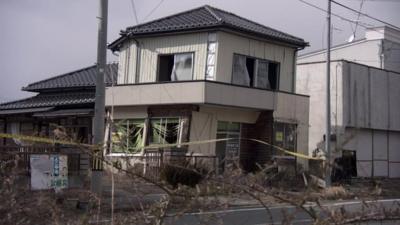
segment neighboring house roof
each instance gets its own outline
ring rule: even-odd
[[[337,49],[344,48],[359,44],[364,42],[371,41],[364,38],[356,40],[355,40],[351,42],[347,42],[339,44],[332,46],[331,47],[331,51],[333,51]],[[321,54],[326,52],[328,50],[325,48],[321,49],[319,49],[314,51],[308,52],[301,54],[298,55],[298,59],[305,58],[316,55]],[[372,40],[375,41],[377,40]]]
[[[0,104],[0,110],[8,110],[29,108],[50,107],[72,105],[89,104],[94,103],[95,99],[95,92],[63,92],[61,93],[42,93],[32,97],[16,101]]]
[[[71,72],[53,77],[40,81],[32,83],[21,89],[25,91],[29,91],[38,92],[52,89],[75,88],[86,88],[90,87],[91,88],[95,87],[97,70],[96,69],[96,65],[91,66]],[[105,79],[106,85],[111,85],[112,81],[116,82],[117,78],[118,64],[116,63],[111,63],[107,65],[105,73]]]
[[[113,50],[118,50],[120,44],[125,40],[131,36],[147,35],[152,34],[161,34],[171,32],[193,31],[202,29],[225,28],[232,30],[254,35],[264,38],[291,44],[300,47],[304,47],[309,44],[302,39],[263,25],[249,20],[229,12],[206,5],[201,7],[179,13],[152,21],[127,28],[125,31],[121,31],[121,37],[108,46]]]

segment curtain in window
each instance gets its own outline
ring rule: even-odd
[[[268,78],[268,62],[260,60],[257,60],[258,65],[257,68],[257,73],[256,80],[257,78],[256,87],[260,88],[269,89],[270,89],[270,84]]]
[[[232,83],[234,84],[250,86],[250,77],[246,67],[246,57],[241,55],[236,55],[235,53],[233,60],[233,72]]]
[[[189,53],[190,54],[178,54],[174,55],[174,64],[173,69],[171,75],[171,81],[188,80],[192,80],[192,59],[193,54]]]

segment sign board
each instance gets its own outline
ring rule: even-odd
[[[33,154],[30,156],[31,178],[31,189],[35,190],[58,189],[62,189],[68,187],[68,160],[66,155],[52,154],[54,155],[44,154]]]
[[[283,132],[279,131],[278,130],[275,134],[275,141],[279,142],[283,142]]]

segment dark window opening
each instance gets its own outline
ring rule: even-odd
[[[345,181],[357,176],[357,162],[356,151],[347,150],[343,150],[342,153],[342,157],[338,158],[335,159],[334,163],[334,167],[332,171],[332,181],[336,182]]]
[[[277,90],[279,85],[279,63],[269,61],[269,60],[260,59],[252,57],[248,57],[243,55],[238,54],[234,54],[233,60],[232,75],[232,83],[234,84],[265,89]]]
[[[254,86],[254,81],[255,67],[254,69],[255,65],[255,61],[257,61],[253,58],[246,58],[246,67],[249,75],[250,81],[250,86]]]
[[[159,56],[159,64],[158,81],[171,81],[171,74],[173,69],[174,63],[174,55],[161,55],[163,56]]]
[[[163,55],[159,56],[158,81],[172,81],[193,80],[193,53],[177,53],[179,54]]]
[[[276,63],[269,63],[268,68],[268,79],[270,84],[270,88],[273,90],[276,90],[278,86],[278,64]]]

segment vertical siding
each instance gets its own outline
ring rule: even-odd
[[[128,41],[122,48],[119,55],[119,60],[118,73],[117,84],[120,84],[135,83],[136,65],[136,59],[137,49],[135,43],[132,41]]]
[[[126,48],[122,48],[124,49],[121,49],[119,56],[118,73],[117,80],[117,84],[124,84],[125,82],[126,72],[125,74],[125,69],[126,59],[125,61],[126,53]]]
[[[207,33],[196,33],[194,34],[189,34],[168,36],[145,38],[136,39],[139,41],[139,53],[140,57],[139,75],[138,81],[142,83],[145,82],[155,82],[157,77],[158,57],[159,54],[169,54],[187,52],[194,52],[194,79],[204,79],[205,75],[205,69],[207,49]],[[122,50],[120,54],[120,69],[118,83],[134,83],[135,81],[136,68],[137,60],[136,61],[137,49],[134,41],[127,44],[130,46]]]
[[[294,73],[293,72],[294,56],[295,49],[252,39],[224,32],[218,32],[218,52],[217,57],[218,61],[218,65],[216,69],[216,80],[223,82],[231,82],[233,55],[235,53],[241,54],[268,60],[275,61],[280,63],[280,85],[279,89],[285,91],[292,91],[292,86]]]

